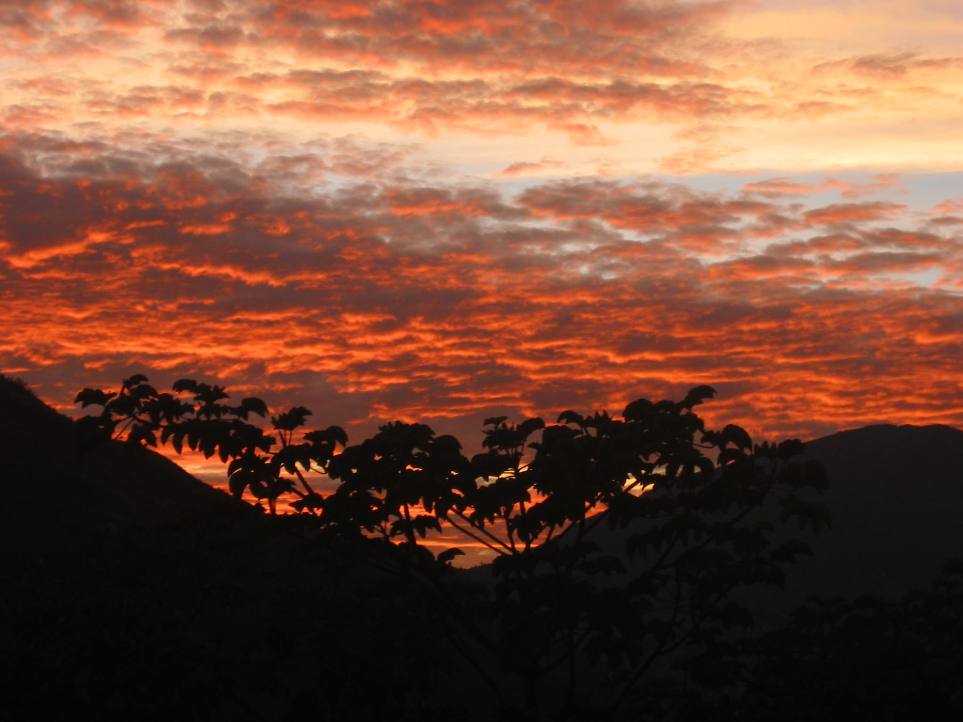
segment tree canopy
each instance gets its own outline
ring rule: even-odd
[[[235,404],[223,387],[182,378],[163,394],[138,375],[125,379],[118,390],[83,389],[76,402],[100,411],[79,421],[89,442],[111,437],[132,444],[194,450],[226,463],[230,492],[263,501],[274,515],[279,497],[290,496],[292,508],[327,537],[355,541],[388,570],[420,585],[437,606],[435,635],[447,640],[478,682],[487,686],[503,714],[613,717],[628,710],[678,704],[679,690],[696,682],[721,695],[739,677],[738,665],[713,663],[752,622],[751,610],[739,601],[738,590],[755,584],[781,584],[783,567],[809,548],[783,529],[806,527],[818,530],[829,523],[827,510],[812,497],[828,483],[821,465],[801,457],[803,446],[799,441],[755,445],[741,426],[708,429],[696,409],[716,394],[710,386],[695,387],[679,401],[632,400],[620,413],[562,411],[555,420],[492,418],[484,420],[482,450],[469,458],[458,440],[418,423],[391,422],[355,445],[340,426],[309,427],[310,410],[300,406],[272,413],[262,399],[245,397]],[[449,567],[461,548],[438,549],[435,536],[453,533],[488,550],[495,560],[472,586]]]

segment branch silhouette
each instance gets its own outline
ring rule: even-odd
[[[620,415],[563,411],[552,424],[536,417],[515,423],[502,416],[484,420],[482,451],[468,459],[459,440],[418,423],[391,422],[353,446],[341,426],[308,430],[309,409],[299,406],[272,414],[260,398],[245,398],[233,406],[225,388],[182,378],[169,393],[159,393],[142,374],[125,379],[118,391],[83,389],[76,402],[101,411],[80,421],[89,438],[123,438],[130,444],[195,450],[226,463],[230,491],[238,497],[248,492],[275,516],[279,497],[293,495],[291,507],[329,535],[363,542],[382,567],[423,588],[437,610],[437,631],[502,702],[502,714],[614,717],[660,688],[643,682],[655,672],[661,678],[704,657],[753,623],[750,611],[736,600],[736,591],[754,584],[781,585],[784,566],[810,551],[804,542],[774,532],[789,522],[818,531],[829,524],[828,511],[810,495],[827,487],[826,473],[819,463],[801,458],[804,446],[798,441],[756,445],[741,426],[708,429],[696,409],[716,394],[710,386],[695,387],[680,401],[633,400]],[[455,546],[433,554],[436,536],[451,529],[489,550],[491,582],[469,592],[450,566],[463,551]],[[603,700],[595,692],[601,685],[610,690]]]

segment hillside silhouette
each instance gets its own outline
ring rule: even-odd
[[[3,708],[11,719],[194,719],[198,720],[619,719],[671,719],[822,719],[839,709],[864,707],[883,695],[881,714],[963,710],[963,681],[952,662],[963,638],[963,595],[953,578],[933,584],[944,561],[963,552],[963,432],[949,427],[872,426],[809,442],[803,459],[824,463],[831,485],[818,496],[833,517],[830,529],[805,520],[822,518],[819,508],[792,518],[773,532],[776,542],[801,536],[814,552],[784,566],[785,588],[759,585],[776,571],[755,551],[726,563],[724,556],[692,557],[688,568],[723,596],[705,603],[707,641],[654,656],[650,682],[615,706],[593,697],[593,688],[605,689],[621,636],[647,614],[619,589],[618,557],[581,542],[582,522],[563,543],[549,541],[534,558],[587,570],[570,589],[551,576],[523,573],[527,555],[507,556],[489,572],[455,569],[413,553],[411,526],[394,545],[345,534],[342,523],[326,534],[311,513],[274,517],[206,485],[142,444],[114,440],[91,444],[83,426],[50,409],[21,384],[0,377],[0,448],[9,519],[3,526],[2,602]],[[524,683],[526,649],[546,642],[576,611],[601,646],[572,647],[566,663]],[[659,501],[672,524],[686,516],[718,518],[713,480],[699,506]],[[515,446],[537,428],[494,420],[490,455]],[[601,547],[623,541],[632,524],[599,525],[592,536]],[[579,438],[554,429],[559,440],[552,475],[571,469],[570,440]],[[720,442],[735,455],[745,433],[728,426]],[[761,626],[743,628],[743,612],[726,602],[726,596],[746,604]],[[732,537],[736,544],[762,544],[749,525]],[[454,464],[450,436],[441,438],[436,458]],[[789,480],[800,489],[808,483],[808,466],[798,467]],[[363,469],[362,445],[344,452],[349,462]],[[895,671],[908,660],[930,671],[918,679],[913,670]],[[738,577],[744,592],[720,580],[717,571]],[[644,592],[646,604],[665,601],[658,588]],[[387,427],[388,432],[425,435],[424,428]],[[460,618],[472,632],[463,640],[451,618]],[[839,597],[835,602],[806,602],[810,595]],[[778,517],[779,508],[761,505],[758,514]],[[666,418],[688,419],[684,403]],[[566,424],[590,423],[571,411]],[[913,633],[897,630],[908,619]],[[885,601],[865,602],[867,592]],[[492,464],[491,455],[472,464]]]
[[[46,406],[20,383],[0,377],[0,453],[6,512],[0,539],[0,634],[3,718],[14,720],[179,720],[388,719],[391,707],[417,706],[433,696],[424,689],[426,678],[446,679],[433,643],[412,624],[424,615],[423,605],[401,582],[389,580],[348,548],[335,553],[296,518],[270,520],[251,506],[203,483],[154,451],[117,441],[91,448],[83,444],[75,423]],[[373,677],[385,685],[374,695],[366,688]],[[397,665],[402,654],[416,666]]]
[[[814,558],[801,563],[791,576],[807,592],[851,595],[868,593],[891,597],[922,586],[936,575],[945,557],[963,554],[963,431],[944,425],[917,426],[875,425],[819,438],[806,444],[808,455],[825,463],[832,481],[823,498],[833,516],[833,526],[824,534],[812,539]]]
[[[813,554],[802,556],[785,571],[785,584],[777,589],[755,588],[745,593],[755,611],[756,621],[768,625],[784,623],[789,613],[811,597],[855,597],[870,595],[892,601],[929,585],[949,559],[963,556],[963,431],[947,426],[875,425],[837,433],[807,442],[805,455],[824,464],[831,482],[821,497],[832,519],[830,526],[817,534],[793,528],[786,531],[805,540]]]
[[[49,408],[24,386],[8,379],[0,379],[0,439],[5,475],[10,481],[5,492],[10,508],[20,510],[7,521],[10,534],[36,536],[30,550],[38,555],[88,552],[88,547],[110,543],[111,535],[162,533],[166,529],[251,524],[256,513],[248,506],[197,480],[167,458],[141,447],[118,443],[83,449],[73,421]],[[28,559],[19,554],[12,561]]]

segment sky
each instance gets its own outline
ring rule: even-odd
[[[44,399],[65,410],[82,386],[115,387],[123,376],[142,371],[161,386],[185,376],[228,385],[229,391],[312,408],[316,425],[342,424],[356,440],[388,419],[418,420],[477,444],[482,418],[621,408],[635,397],[678,398],[692,385],[712,384],[719,394],[704,410],[711,423],[742,423],[756,438],[811,437],[872,423],[963,423],[963,6],[956,0],[715,0],[457,0],[278,0],[0,0],[0,371],[25,379]]]

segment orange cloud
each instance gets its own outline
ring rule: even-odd
[[[866,202],[864,203],[852,203],[834,204],[805,212],[805,218],[809,223],[818,224],[836,224],[854,222],[863,222],[879,220],[891,217],[905,207],[897,204],[881,202]]]
[[[722,397],[709,412],[766,435],[811,434],[875,421],[963,423],[963,375],[959,363],[963,309],[958,280],[963,276],[963,244],[951,231],[914,227],[898,206],[861,203],[806,209],[790,201],[701,192],[664,183],[579,180],[536,183],[514,194],[494,186],[385,176],[379,183],[367,178],[311,195],[289,195],[286,164],[265,176],[244,165],[141,162],[144,176],[111,174],[110,151],[65,150],[53,167],[70,168],[73,154],[83,154],[102,175],[43,172],[31,159],[39,146],[49,159],[51,144],[35,137],[13,141],[20,159],[7,155],[0,164],[0,299],[5,309],[0,336],[0,364],[38,385],[42,394],[66,404],[78,386],[110,383],[136,368],[158,376],[199,375],[260,392],[276,403],[302,402],[324,419],[363,429],[383,418],[423,419],[472,439],[481,418],[495,414],[553,414],[563,407],[614,408],[637,395],[674,395],[695,383],[715,383]],[[784,219],[775,243],[759,248],[759,219]],[[329,167],[332,158],[323,155],[304,165]],[[936,272],[945,288],[916,277]],[[171,231],[186,228],[218,230],[201,235]],[[844,223],[839,232],[825,233],[824,223]]]
[[[914,52],[900,52],[898,53],[879,53],[820,63],[813,68],[813,73],[836,73],[842,70],[883,78],[904,76],[914,71],[925,70],[942,70],[963,68],[963,57],[951,57],[929,58]]]
[[[482,138],[512,134],[521,148],[533,136],[562,134],[583,159],[596,150],[604,164],[630,159],[652,171],[687,174],[725,165],[755,169],[782,162],[813,164],[837,138],[845,138],[845,158],[833,157],[834,165],[907,166],[954,162],[957,157],[951,135],[942,132],[958,114],[962,66],[958,57],[942,52],[893,53],[889,51],[809,56],[790,44],[780,45],[778,27],[752,38],[731,32],[753,8],[741,2],[608,0],[594,3],[554,0],[391,2],[344,2],[163,0],[42,0],[0,6],[9,64],[0,96],[0,119],[8,129],[108,132],[138,124],[173,133],[184,128],[258,127],[310,138],[320,124],[385,135],[414,134],[426,140],[463,132]],[[712,126],[719,137],[695,139],[691,130]],[[555,155],[545,143],[533,157]],[[666,125],[678,131],[665,143]],[[534,159],[512,157],[500,166]],[[876,132],[854,134],[863,125]]]
[[[835,178],[827,178],[820,182],[812,183],[803,183],[782,178],[772,178],[745,184],[743,190],[773,198],[783,196],[801,196],[832,191],[837,192],[845,199],[854,199],[898,186],[898,177],[894,174],[879,174],[870,183],[856,183]]]
[[[362,428],[383,417],[418,418],[474,434],[483,415],[552,413],[562,407],[617,408],[633,395],[674,395],[696,383],[716,383],[722,394],[711,412],[765,434],[810,434],[875,421],[963,423],[960,355],[963,282],[959,200],[917,200],[900,168],[955,169],[960,159],[955,135],[963,68],[948,43],[897,54],[867,31],[841,54],[837,10],[823,23],[755,22],[755,11],[793,13],[785,3],[600,0],[338,0],[238,0],[40,0],[0,3],[5,78],[0,95],[0,303],[0,367],[25,375],[63,405],[80,385],[112,383],[130,370],[211,377],[280,402],[303,401],[323,417]],[[918,17],[909,5],[898,29]]]

